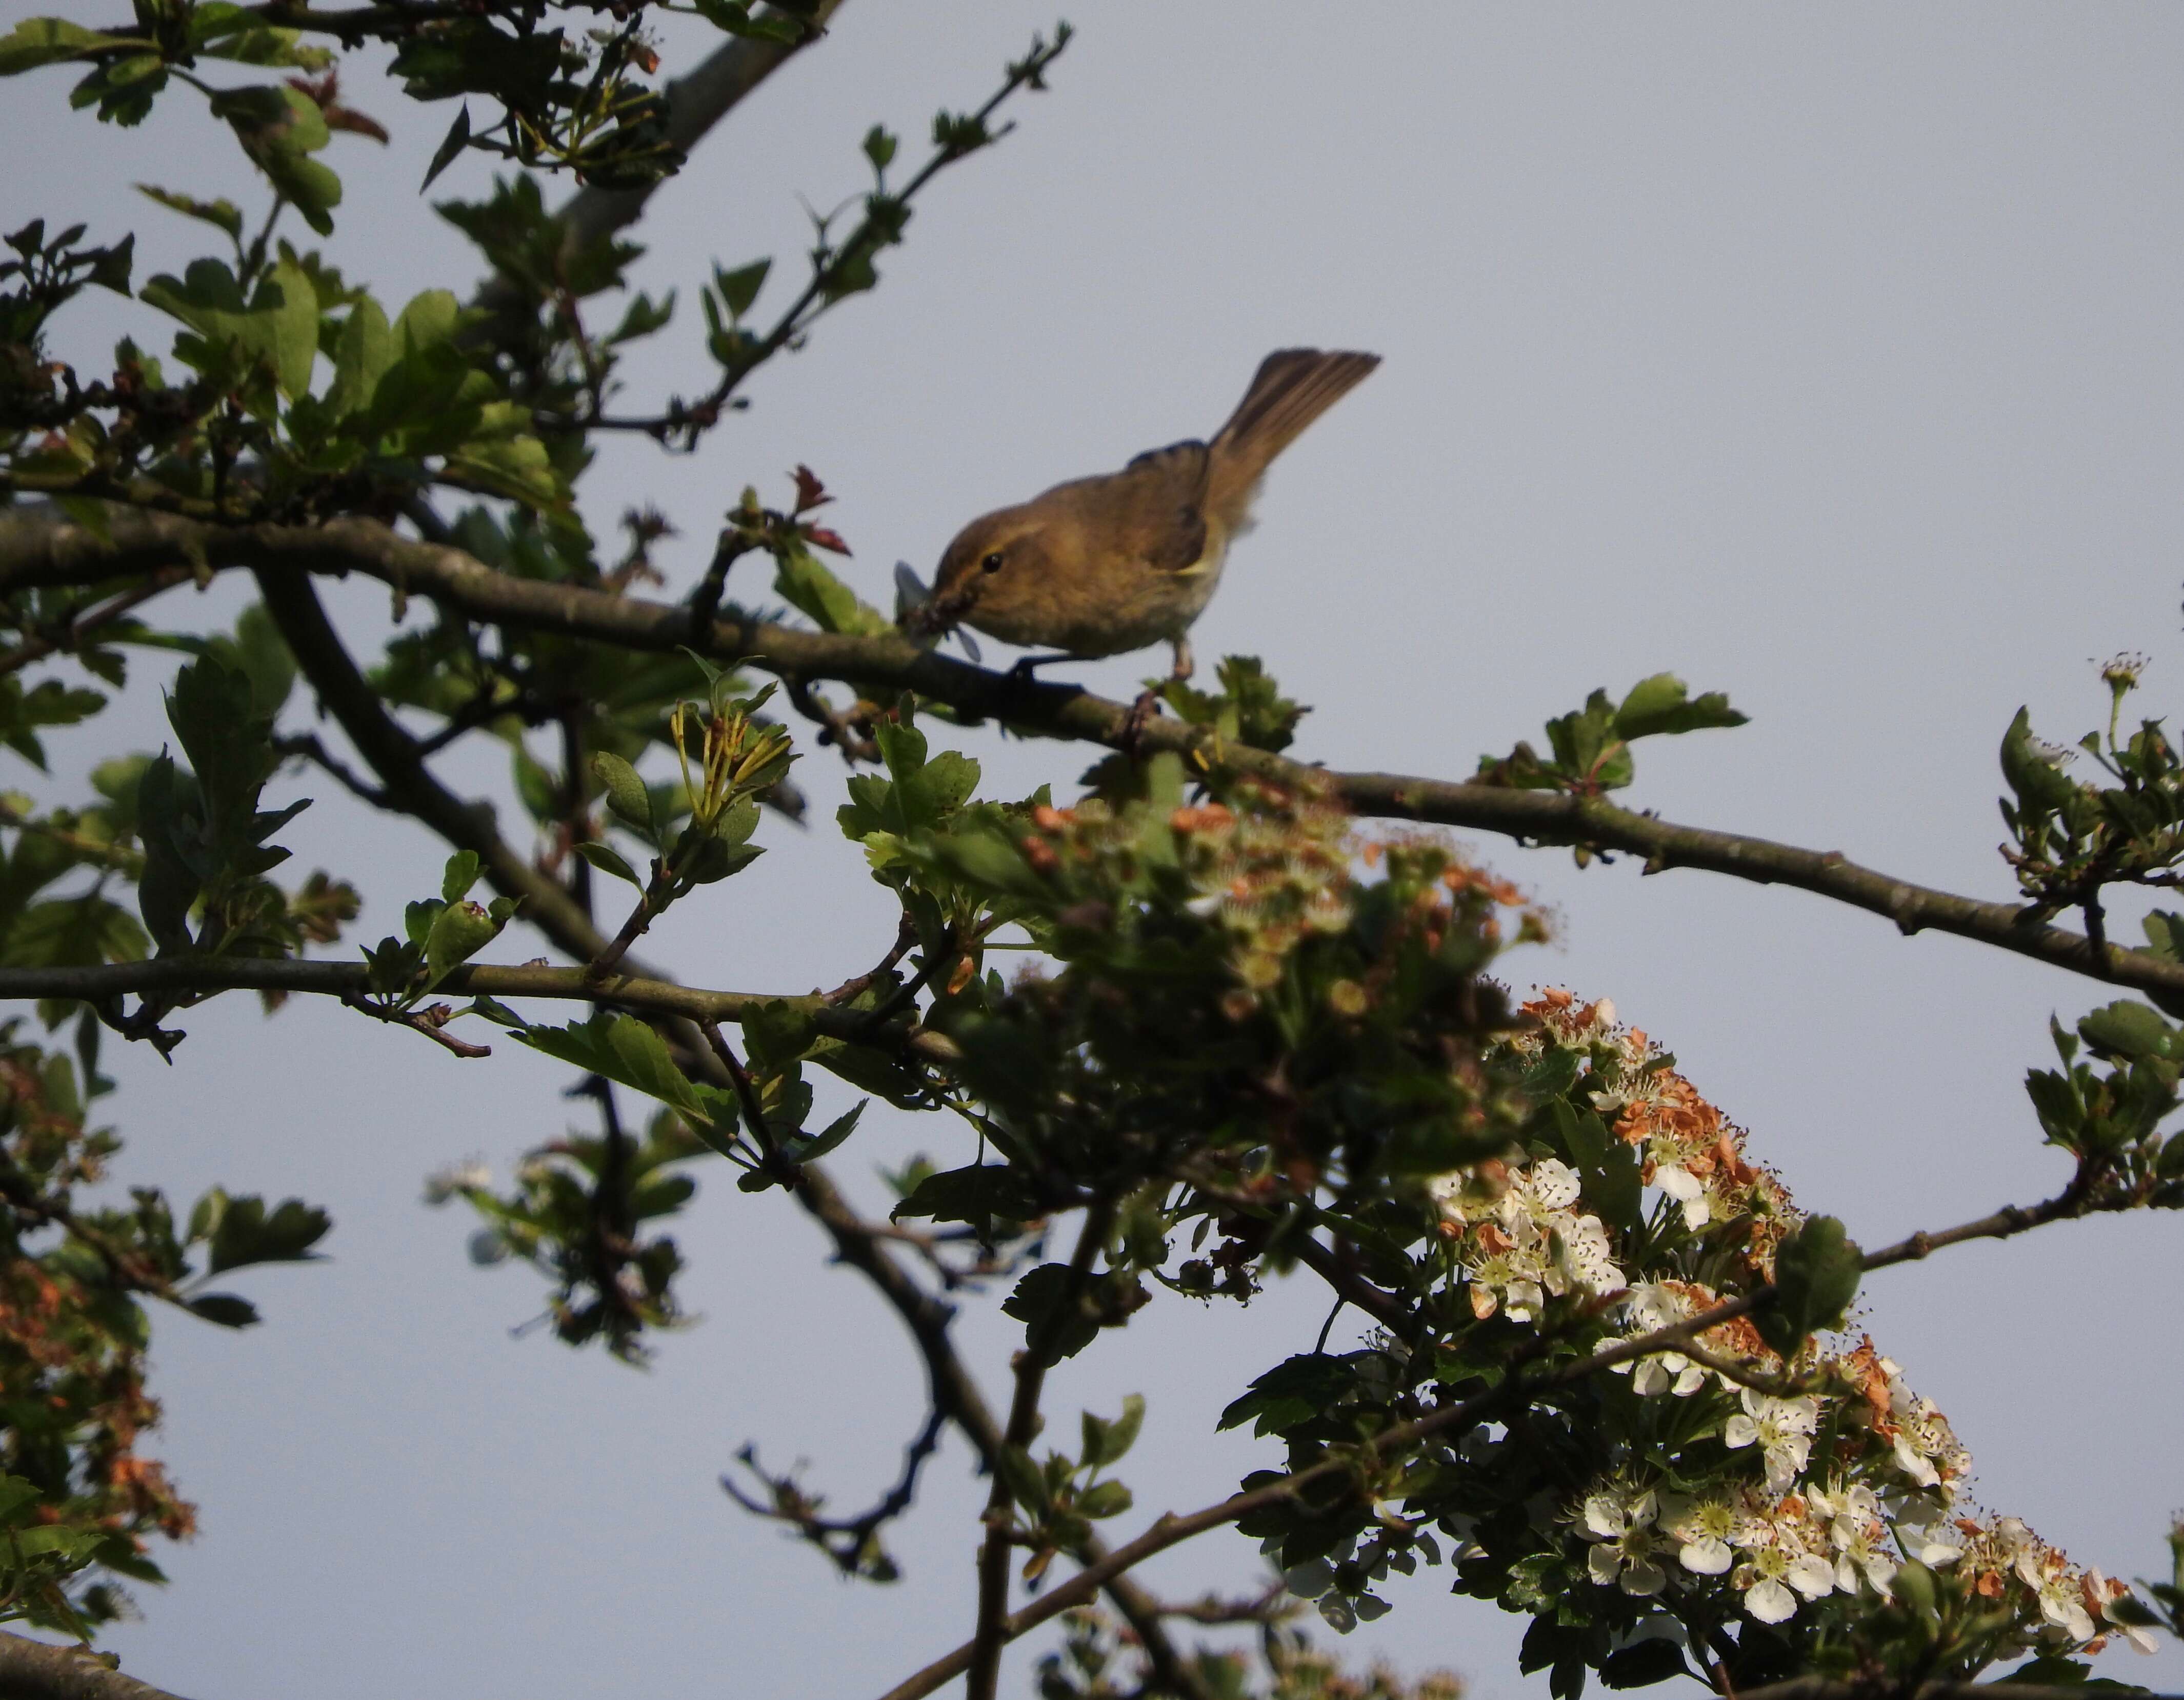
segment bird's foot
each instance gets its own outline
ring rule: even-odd
[[[1133,704],[1124,722],[1118,744],[1123,754],[1133,761],[1139,758],[1143,736],[1146,728],[1160,713],[1163,700],[1162,693],[1158,688],[1148,688],[1140,693]]]

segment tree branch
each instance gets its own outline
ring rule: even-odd
[[[0,594],[44,584],[102,582],[194,559],[216,568],[254,566],[268,585],[308,574],[362,574],[426,597],[461,617],[661,652],[690,644],[719,660],[747,663],[788,679],[827,678],[915,693],[1024,731],[1145,752],[1174,750],[1196,764],[1295,787],[1323,786],[1354,812],[1497,833],[1534,844],[1579,845],[1642,856],[1649,871],[1689,867],[1806,890],[1889,918],[1905,932],[1945,931],[2106,982],[2153,994],[2184,996],[2184,967],[2140,950],[2097,949],[2084,935],[2040,922],[2024,906],[1976,900],[1921,886],[1849,861],[1840,854],[1667,822],[1594,798],[1393,774],[1327,771],[1216,739],[1208,732],[1162,718],[1134,729],[1128,706],[1072,687],[1035,683],[968,665],[893,636],[862,637],[799,630],[731,613],[694,644],[686,608],[504,575],[451,548],[410,541],[370,521],[341,519],[315,527],[214,527],[170,515],[115,507],[111,547],[71,521],[0,518]]]
[[[432,989],[454,995],[536,998],[577,1000],[666,1018],[742,1023],[777,1001],[810,1016],[818,1034],[851,1043],[873,1044],[865,1012],[833,1007],[812,995],[778,998],[768,994],[693,989],[660,978],[626,974],[593,977],[582,967],[473,963],[457,967]],[[168,956],[140,962],[31,968],[0,968],[0,999],[73,998],[97,1005],[128,994],[178,997],[241,989],[320,995],[346,1000],[370,992],[364,962],[203,956]],[[911,1029],[903,1047],[926,1062],[944,1066],[960,1058],[955,1044],[939,1034]]]
[[[1089,1208],[1061,1290],[1050,1310],[1038,1322],[1015,1361],[1015,1388],[1003,1444],[1021,1452],[1038,1434],[1044,1380],[1080,1306],[1094,1261],[1104,1251],[1114,1214],[1114,1201],[1105,1196],[1096,1199]],[[1009,1547],[1007,1530],[1013,1500],[1006,1472],[995,1468],[983,1519],[986,1531],[978,1564],[978,1591],[976,1629],[967,1686],[967,1700],[995,1700],[1008,1588]]]
[[[8,1700],[178,1700],[178,1697],[125,1674],[86,1648],[44,1642],[0,1630],[0,1696]]]
[[[394,720],[343,647],[306,576],[270,570],[255,574],[265,605],[307,679],[354,746],[376,772],[393,805],[428,825],[449,844],[476,853],[488,882],[502,894],[522,900],[524,917],[560,948],[574,956],[594,956],[603,944],[588,915],[559,882],[542,873],[499,836],[489,805],[465,803],[440,784],[426,766],[416,740]]]

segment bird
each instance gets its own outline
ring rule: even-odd
[[[1316,419],[1379,365],[1378,354],[1290,348],[1268,354],[1236,410],[1210,440],[1187,439],[1137,455],[1120,471],[1062,482],[1022,503],[985,514],[963,527],[945,549],[929,591],[905,562],[896,568],[899,627],[928,644],[954,632],[978,658],[964,626],[1017,646],[1053,650],[1017,663],[1019,673],[1055,660],[1097,659],[1167,642],[1173,649],[1172,677],[1187,681],[1195,669],[1188,630],[1214,595],[1232,541],[1251,527],[1251,507],[1269,463]]]

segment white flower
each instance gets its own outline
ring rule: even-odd
[[[1793,1534],[1778,1526],[1771,1530],[1773,1538],[1749,1550],[1747,1559],[1738,1573],[1738,1585],[1744,1588],[1744,1609],[1760,1621],[1771,1624],[1785,1621],[1795,1613],[1797,1594],[1814,1601],[1836,1589],[1835,1567],[1819,1555],[1807,1552]]]
[[[1838,1482],[1828,1491],[1808,1490],[1804,1495],[1809,1513],[1825,1524],[1835,1558],[1836,1587],[1847,1594],[1858,1591],[1861,1578],[1884,1598],[1892,1597],[1892,1584],[1898,1565],[1887,1544],[1888,1533],[1877,1496],[1864,1484],[1843,1485]]]
[[[1639,1361],[1633,1370],[1633,1390],[1641,1396],[1650,1396],[1667,1388],[1678,1396],[1689,1396],[1705,1385],[1708,1371],[1676,1352],[1666,1352]]]
[[[1737,1507],[1720,1499],[1675,1497],[1663,1501],[1662,1527],[1680,1543],[1677,1561],[1687,1570],[1696,1575],[1713,1575],[1725,1573],[1733,1563],[1732,1543],[1746,1520]]]
[[[1812,1437],[1817,1426],[1819,1403],[1813,1396],[1780,1400],[1746,1387],[1741,1395],[1743,1411],[1730,1419],[1722,1435],[1725,1446],[1736,1450],[1758,1443],[1763,1449],[1768,1487],[1774,1493],[1786,1492],[1808,1461]]]
[[[1573,1218],[1565,1215],[1556,1224],[1562,1247],[1561,1268],[1566,1277],[1596,1296],[1623,1291],[1628,1284],[1614,1261],[1605,1227],[1597,1216],[1587,1215]]]
[[[1660,1593],[1668,1580],[1655,1555],[1659,1539],[1654,1528],[1658,1503],[1652,1490],[1634,1495],[1628,1491],[1610,1487],[1587,1496],[1580,1509],[1578,1528],[1585,1539],[1595,1543],[1589,1555],[1589,1574],[1599,1586],[1618,1585],[1624,1592],[1640,1597]]]
[[[2131,1591],[2124,1583],[2107,1578],[2097,1566],[2086,1572],[2084,1591],[2089,1604],[2098,1610],[2108,1627],[2121,1634],[2137,1653],[2150,1655],[2158,1650],[2154,1637],[2141,1625],[2123,1621],[2111,1614],[2110,1607],[2130,1596]]]
[[[482,1159],[473,1159],[465,1162],[448,1167],[432,1173],[426,1180],[423,1198],[427,1205],[440,1206],[465,1190],[487,1188],[491,1184],[491,1170]]]
[[[2074,1642],[2091,1640],[2098,1631],[2086,1602],[2085,1577],[2058,1551],[2033,1538],[2017,1552],[2013,1568],[2020,1579],[2035,1592],[2045,1621],[2064,1630]]]
[[[1702,1180],[1679,1164],[1666,1163],[1657,1166],[1652,1182],[1680,1205],[1686,1229],[1695,1231],[1707,1224],[1711,1217],[1711,1204]]]

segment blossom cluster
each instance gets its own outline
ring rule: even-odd
[[[1682,1595],[1718,1600],[1763,1625],[1781,1625],[1831,1595],[1891,1597],[1905,1562],[1972,1578],[1972,1591],[2010,1614],[1997,1651],[2097,1652],[2113,1632],[2151,1652],[2146,1633],[2108,1613],[2127,1590],[2042,1541],[2019,1519],[1977,1512],[1967,1501],[1971,1461],[1945,1417],[1869,1340],[1813,1340],[1786,1363],[1741,1316],[1699,1332],[1687,1352],[1660,1351],[1617,1367],[1641,1401],[1695,1402],[1653,1432],[1677,1435],[1663,1469],[1661,1446],[1609,1446],[1614,1468],[1580,1494],[1538,1512],[1540,1534],[1566,1547],[1595,1585],[1641,1599]],[[1643,1033],[1618,1024],[1613,1006],[1552,990],[1523,1006],[1534,1023],[1509,1043],[1527,1067],[1540,1067],[1555,1050],[1578,1053],[1572,1105],[1591,1105],[1613,1138],[1636,1150],[1651,1231],[1619,1234],[1588,1201],[1579,1171],[1555,1156],[1490,1162],[1430,1179],[1425,1188],[1473,1316],[1537,1324],[1555,1299],[1613,1317],[1627,1339],[1698,1318],[1728,1297],[1773,1278],[1775,1251],[1804,1220],[1780,1180],[1746,1156],[1746,1134],[1697,1092]],[[1692,1279],[1702,1262],[1721,1285]]]

